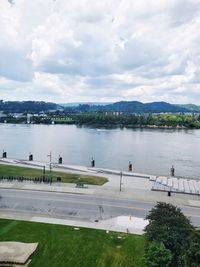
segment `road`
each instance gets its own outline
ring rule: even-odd
[[[147,215],[149,210],[155,205],[155,203],[136,200],[103,197],[92,195],[68,194],[64,193],[50,192],[7,189],[0,189],[0,212],[5,211],[24,213],[28,215],[44,215],[61,218],[71,218],[91,220],[100,219],[105,219],[121,215],[130,215],[143,218]],[[194,207],[186,207],[181,207],[181,208],[186,216],[190,217],[191,220],[194,225],[200,227],[200,208]]]

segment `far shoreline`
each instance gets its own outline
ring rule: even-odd
[[[162,125],[133,125],[127,124],[129,125],[115,124],[105,124],[81,123],[83,124],[77,123],[34,123],[21,123],[14,122],[16,123],[10,122],[5,122],[7,123],[1,122],[0,125],[7,125],[5,124],[12,125],[50,125],[54,126],[59,125],[65,125],[63,126],[73,125],[79,127],[83,127],[101,129],[124,129],[122,128],[131,129],[160,129],[179,130],[199,130],[200,128],[194,127],[189,127],[177,125],[178,126]]]

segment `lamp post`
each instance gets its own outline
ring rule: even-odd
[[[52,182],[52,154],[50,150],[50,154],[46,156],[49,157],[49,164],[50,174],[51,184]]]

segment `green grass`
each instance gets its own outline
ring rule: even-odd
[[[97,230],[82,228],[76,230],[72,227],[39,223],[38,223],[0,219],[0,241],[38,242],[39,244],[36,252],[32,256],[32,261],[29,267],[144,267],[143,261],[142,259],[144,255],[144,237],[135,235],[116,233],[112,232],[108,233],[102,230]],[[121,239],[118,238],[120,235]]]
[[[98,185],[102,185],[107,182],[107,179],[103,177],[90,176],[86,175],[70,174],[72,173],[57,172],[53,171],[52,173],[53,181],[57,181],[57,177],[61,177],[62,181],[62,182],[69,183],[76,183],[81,182],[85,184]],[[43,173],[43,169],[37,169],[25,167],[19,167],[8,165],[0,164],[0,176],[7,176],[22,177],[22,176],[27,178],[42,177]],[[46,176],[50,176],[50,173],[47,169],[46,174]]]

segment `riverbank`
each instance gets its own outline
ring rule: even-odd
[[[109,124],[89,123],[82,123],[76,122],[78,123],[73,122],[67,123],[69,122],[51,122],[47,123],[43,122],[31,122],[32,125],[56,125],[73,125],[81,127],[95,128],[98,129],[98,128],[103,129],[118,129],[116,128],[123,129],[123,128],[130,129],[170,129],[174,130],[193,129],[200,129],[200,126],[196,127],[192,126],[176,125],[165,125],[167,124],[159,125],[154,125],[156,124],[151,125],[147,124],[148,125],[143,125],[135,124],[137,125],[125,124]],[[7,121],[5,122],[1,122],[0,124],[13,124],[13,125],[17,124],[21,125],[28,124],[30,124],[25,121],[23,122],[16,122],[18,121],[12,122]]]
[[[94,128],[99,129],[119,129],[117,128],[121,129],[125,128],[126,129],[169,129],[176,130],[193,129],[200,129],[200,128],[195,128],[182,126],[176,125],[177,126],[159,125],[134,125],[126,124],[128,125],[120,124],[93,124],[88,123],[84,124],[72,124],[74,125],[82,127]]]

